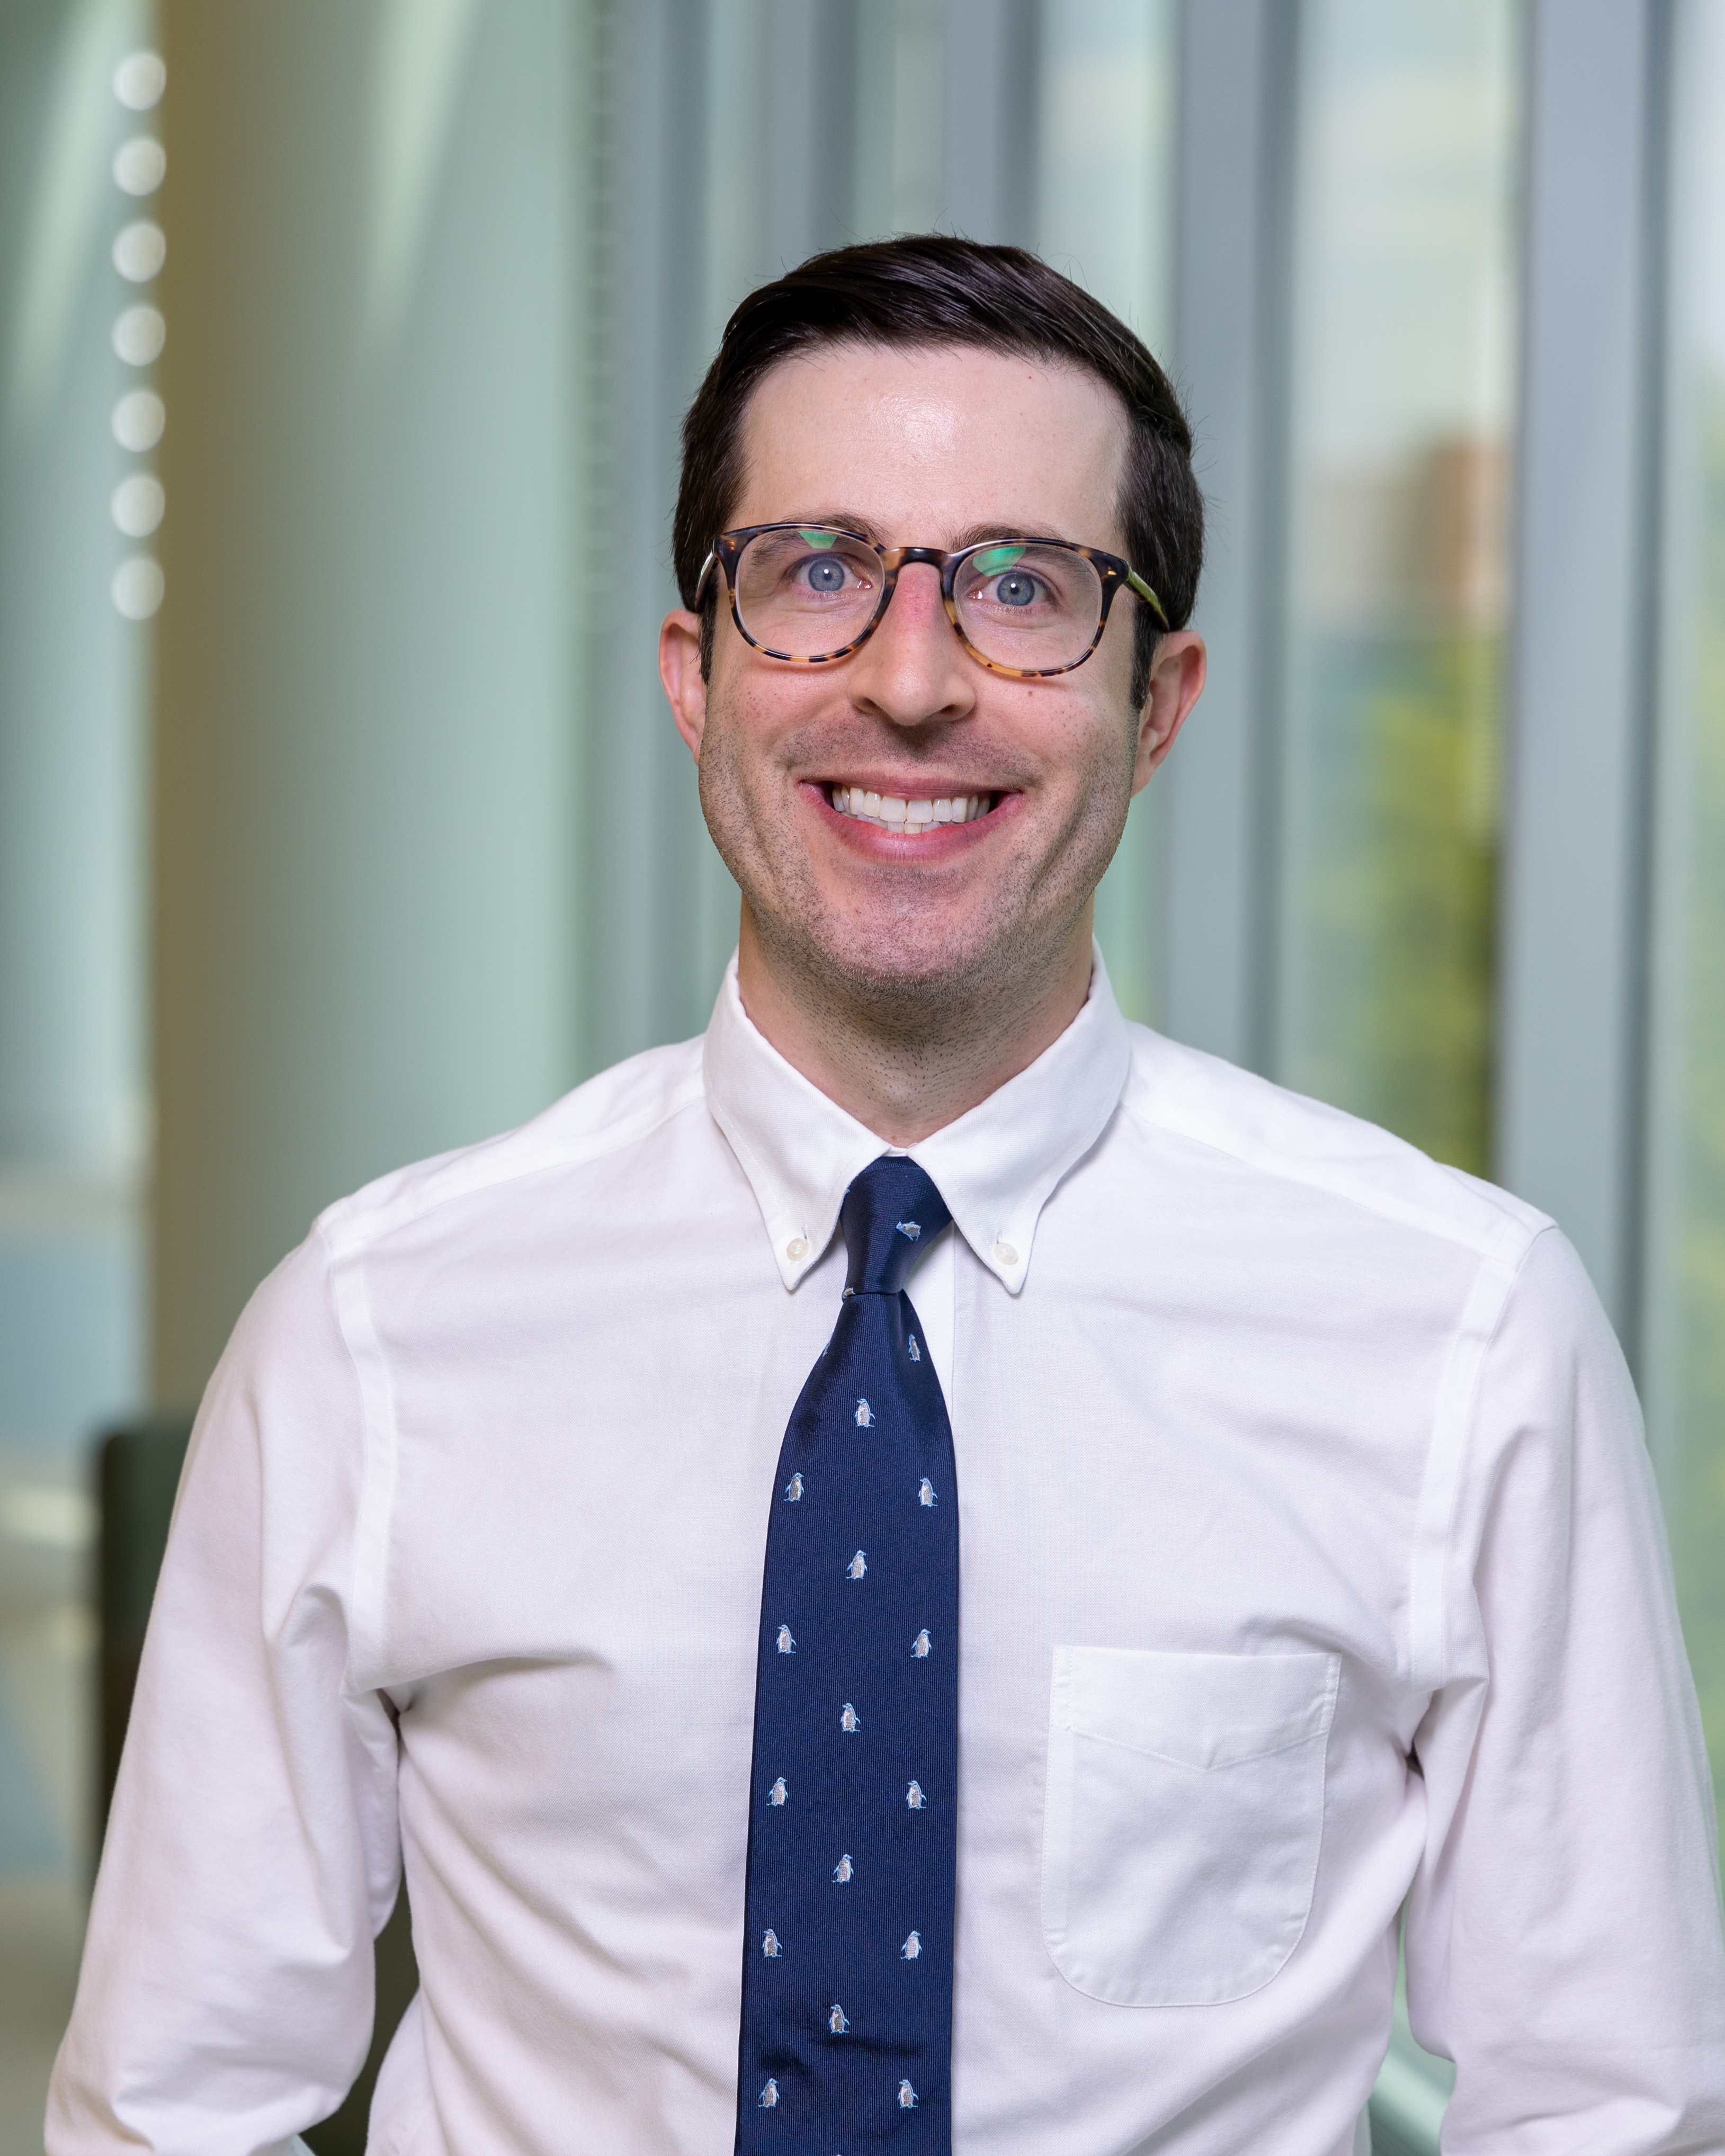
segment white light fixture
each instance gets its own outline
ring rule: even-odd
[[[149,473],[135,473],[121,481],[114,492],[110,506],[112,519],[117,528],[128,537],[137,539],[147,537],[159,527],[165,512],[165,491],[159,480]]]
[[[151,391],[136,390],[122,396],[113,409],[111,425],[115,439],[123,449],[134,453],[143,453],[153,449],[162,438],[166,421],[165,406],[161,398]]]
[[[160,226],[150,220],[141,220],[124,227],[113,243],[112,259],[115,268],[128,281],[140,284],[150,281],[161,271],[166,256],[166,238]]]
[[[166,506],[165,488],[153,473],[136,470],[120,481],[110,497],[110,514],[116,528],[129,539],[146,539],[161,526]],[[162,567],[155,557],[140,552],[121,562],[110,583],[112,603],[123,619],[141,624],[154,616],[162,604],[166,584]],[[149,452],[160,442],[166,425],[166,405],[152,390],[136,389],[122,396],[113,408],[110,424],[120,447],[136,455]],[[111,260],[117,273],[131,284],[147,284],[158,275],[165,263],[167,242],[160,224],[144,218],[126,224],[112,243]],[[162,186],[167,170],[166,150],[156,137],[137,133],[121,144],[113,157],[112,177],[120,191],[136,198],[151,196]],[[159,357],[165,342],[166,322],[158,308],[141,304],[124,309],[110,332],[113,350],[122,363],[148,367]],[[121,105],[136,113],[153,110],[165,93],[167,70],[159,54],[146,49],[133,52],[119,64],[113,78],[113,93]]]
[[[165,149],[160,141],[148,136],[136,136],[122,144],[115,155],[112,169],[115,183],[126,193],[137,198],[151,194],[161,186],[166,172],[167,161]]]
[[[112,345],[116,356],[128,365],[139,367],[149,366],[159,357],[165,344],[166,326],[162,314],[152,305],[141,305],[126,309],[116,321],[112,332]]]
[[[141,621],[151,618],[162,605],[166,583],[160,563],[149,555],[140,554],[130,557],[117,567],[110,588],[117,611],[128,620]]]
[[[113,80],[113,93],[121,105],[135,112],[152,109],[160,100],[166,88],[167,69],[161,55],[146,49],[130,54],[118,64]]]

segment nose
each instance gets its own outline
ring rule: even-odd
[[[851,694],[858,706],[904,729],[962,718],[975,706],[974,669],[952,629],[941,599],[939,572],[930,564],[909,563],[900,569],[891,603],[871,637],[851,661]]]

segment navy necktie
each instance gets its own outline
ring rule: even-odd
[[[906,1158],[877,1159],[849,1188],[840,1213],[850,1271],[836,1325],[793,1411],[782,1449],[768,1537],[758,1662],[749,1833],[737,2150],[751,2156],[861,2156],[882,2148],[946,2156],[951,2147],[950,2049],[956,1849],[958,1549],[953,1451],[946,1404],[904,1283],[920,1250],[951,1218],[932,1180]]]

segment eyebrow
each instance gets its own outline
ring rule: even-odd
[[[942,550],[953,553],[986,542],[1035,537],[1078,545],[1093,543],[1073,540],[1057,530],[1044,528],[1033,531],[1019,522],[988,521],[968,526],[956,534],[951,546]],[[803,527],[834,527],[845,529],[881,546],[888,544],[877,525],[870,519],[857,512],[840,508],[820,510],[806,515],[790,516],[775,521]]]

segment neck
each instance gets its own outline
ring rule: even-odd
[[[954,1121],[1034,1061],[1071,1023],[1088,995],[1091,971],[1090,906],[1061,947],[1026,978],[993,982],[978,996],[931,987],[927,1004],[896,998],[889,1003],[852,995],[824,968],[798,963],[796,956],[776,951],[744,903],[738,955],[739,992],[750,1020],[779,1053],[830,1099],[891,1146],[911,1147]]]

